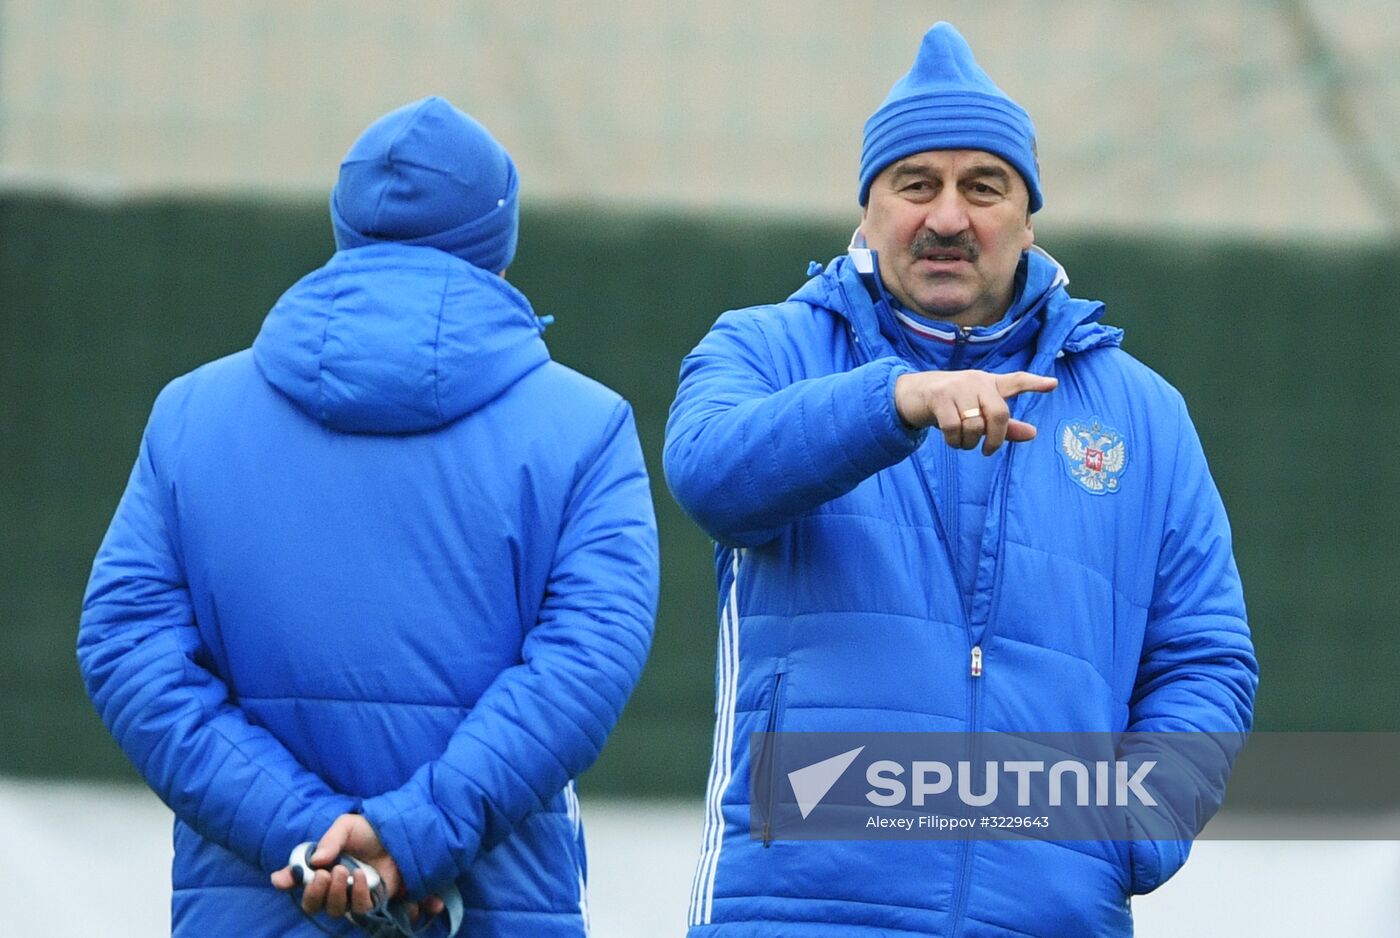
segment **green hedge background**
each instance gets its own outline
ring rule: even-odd
[[[1180,387],[1191,406],[1231,516],[1262,670],[1256,727],[1262,730],[1400,730],[1400,477],[1400,384],[1394,373],[1400,332],[1400,247],[1395,244],[1249,241],[1042,233],[1039,241],[1070,270],[1074,294],[1106,300],[1109,321],[1126,329],[1125,347]],[[334,249],[322,201],[154,199],[101,204],[46,195],[0,195],[0,657],[0,775],[135,778],[86,699],[73,659],[74,632],[88,569],[129,471],[150,404],[163,383],[203,362],[248,345],[277,295]],[[804,280],[806,263],[840,254],[854,224],[579,209],[526,212],[512,279],[554,323],[546,335],[554,357],[605,382],[633,401],[653,480],[663,547],[662,597],[652,661],[603,758],[582,782],[588,792],[698,797],[703,789],[712,723],[715,614],[710,543],[672,503],[660,472],[662,434],[680,360],[724,309],[784,298]]]

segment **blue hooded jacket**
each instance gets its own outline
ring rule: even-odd
[[[754,732],[953,732],[1245,731],[1250,725],[1257,673],[1225,514],[1180,394],[1119,348],[1120,331],[1100,324],[1102,304],[1073,299],[1038,251],[1024,256],[1019,295],[1006,322],[974,332],[945,353],[916,346],[876,279],[873,256],[857,249],[814,277],[785,303],[727,312],[686,359],[667,430],[664,467],[676,501],[715,539],[720,608],[716,730],[703,845],[690,905],[691,936],[961,935],[1126,935],[1132,930],[1128,896],[1153,889],[1179,868],[1190,844],[1176,841],[771,841],[751,838],[749,739]],[[1040,428],[1035,441],[1005,446],[993,459],[948,448],[939,436],[908,429],[893,407],[894,381],[912,369],[973,366],[1000,372],[1026,370],[1059,378],[1056,391],[1014,397],[1011,414]],[[1224,777],[1203,780],[1204,811],[1218,804]]]
[[[141,774],[174,812],[173,932],[188,937],[320,934],[268,880],[298,842],[318,839],[338,814],[359,810],[373,824],[416,898],[456,883],[467,906],[462,935],[578,936],[585,932],[584,851],[572,779],[595,760],[637,680],[649,649],[657,587],[657,544],[648,482],[629,406],[613,392],[550,359],[529,304],[505,280],[435,248],[386,243],[341,251],[290,289],[270,312],[253,347],[172,381],[154,405],[130,480],[93,567],[77,638],[81,672],[100,715]],[[350,934],[354,928],[322,918],[321,925]]]

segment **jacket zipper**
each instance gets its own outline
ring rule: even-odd
[[[972,330],[971,326],[958,326],[954,341],[954,350],[950,359],[948,371],[959,370]]]
[[[992,556],[994,566],[990,582],[991,595],[988,601],[987,618],[979,641],[972,646],[970,660],[970,710],[969,727],[970,741],[970,764],[978,763],[978,746],[977,727],[980,696],[984,674],[983,646],[989,638],[988,632],[994,611],[993,606],[1002,571],[1002,555],[1005,543],[1006,517],[1013,459],[1016,451],[1014,447],[1008,450],[999,482],[1001,487],[996,541]],[[955,905],[953,931],[954,938],[961,934],[967,898],[973,840],[962,841],[964,847]]]
[[[968,742],[969,764],[976,765],[978,761],[977,722],[984,667],[981,643],[971,646],[970,661]],[[961,841],[961,853],[952,920],[952,938],[958,938],[962,932],[969,887],[972,856],[975,841],[970,838]]]
[[[764,848],[770,847],[772,840],[772,817],[776,792],[776,759],[777,739],[774,735],[777,731],[780,701],[784,672],[779,672],[773,677],[772,696],[765,728],[765,737],[764,756],[768,775],[765,797],[765,809],[762,836],[762,844]]]
[[[949,548],[953,563],[954,581],[957,585],[967,627],[969,640],[971,640],[971,596],[976,582],[964,584],[961,579],[962,572],[959,557],[962,546],[960,534],[959,482],[956,463],[957,451],[944,444],[944,465],[946,476],[945,490],[948,494],[947,502],[950,514],[947,526],[950,532]],[[947,371],[959,371],[972,330],[969,326],[958,326],[954,341],[955,346]]]
[[[929,483],[928,463],[921,461],[922,448],[914,453],[915,471],[924,490],[936,530],[943,541],[955,585],[960,581],[957,560],[957,542],[949,538],[948,531]],[[961,932],[961,919],[966,906],[967,883],[970,873],[972,840],[963,840],[962,845],[961,869],[956,889],[952,931],[955,936]],[[970,327],[959,327],[953,355],[950,360],[950,366],[961,362],[968,338],[971,333]],[[979,681],[972,682],[969,724],[969,729],[976,729]],[[970,596],[959,587],[961,600],[959,606],[963,614],[965,632],[971,642],[971,615],[965,600]],[[769,822],[766,818],[763,842],[766,847],[769,843]],[[852,323],[851,333],[853,341],[864,351]],[[980,644],[975,653],[980,666]],[[770,711],[770,721],[775,718],[776,710]],[[775,680],[775,700],[778,687]],[[975,590],[975,583],[969,588]]]
[[[976,569],[974,565],[972,582],[963,584],[959,555],[961,548],[956,453],[949,447],[943,461],[948,470],[948,482],[946,489],[950,496],[949,508],[954,539],[949,542],[950,557],[964,618],[965,632],[970,646],[969,673],[972,680],[969,685],[969,743],[970,759],[975,762],[976,731],[981,681],[983,670],[983,654],[981,644],[974,641],[972,615],[972,610],[976,586]],[[961,842],[960,870],[956,888],[953,921],[953,935],[961,933],[969,885],[973,843],[970,838]],[[972,327],[960,326],[954,340],[955,346],[947,370],[958,370],[962,364]]]

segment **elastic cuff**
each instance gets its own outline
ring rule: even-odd
[[[400,791],[391,791],[366,800],[362,806],[362,814],[379,835],[382,844],[398,866],[408,895],[417,900],[433,893],[429,882],[440,859],[446,857],[450,866],[450,853],[442,837],[440,824],[421,815],[432,813],[415,804]]]
[[[914,428],[907,424],[899,414],[895,402],[895,385],[901,375],[913,373],[914,369],[898,358],[890,357],[873,362],[866,386],[867,413],[870,417],[869,424],[872,434],[882,447],[892,455],[904,456],[912,452],[922,444],[928,433],[927,428]]]

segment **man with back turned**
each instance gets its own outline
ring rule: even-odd
[[[371,912],[365,878],[332,863],[343,853],[370,863],[404,903],[445,902],[462,935],[583,936],[587,931],[584,848],[573,779],[595,760],[638,678],[650,645],[657,586],[657,543],[649,487],[629,404],[609,389],[551,360],[542,337],[545,323],[504,276],[517,246],[519,183],[511,156],[478,122],[435,96],[398,108],[372,124],[348,151],[329,203],[338,251],[286,292],[267,316],[252,347],[175,379],[156,400],[128,486],[93,567],[78,638],[78,660],[94,703],[125,752],[175,814],[172,933],[197,937],[357,934],[353,924],[310,915]],[[320,841],[298,908],[274,888],[295,889],[288,858],[297,844]]]

